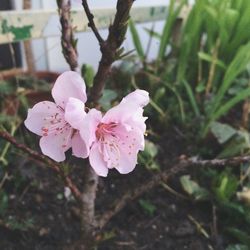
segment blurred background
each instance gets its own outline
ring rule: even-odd
[[[34,66],[38,71],[42,71],[46,70],[58,72],[61,72],[69,68],[65,61],[61,52],[60,37],[60,26],[58,18],[52,18],[47,26],[53,30],[57,29],[58,36],[49,37],[41,39],[34,39],[31,43],[31,49],[33,54]],[[96,70],[101,55],[99,51],[99,47],[95,38],[91,32],[82,32],[80,33],[76,33],[76,37],[81,41],[78,45],[79,59],[79,64],[86,63],[92,65]],[[44,0],[31,0],[30,2],[32,10],[56,10],[57,8],[56,1]],[[0,7],[1,10],[22,10],[24,7],[23,1],[17,0],[10,1],[8,0],[1,0]],[[168,0],[150,0],[146,1],[142,0],[136,0],[133,8],[139,7],[160,6],[168,6],[169,2]],[[22,42],[14,45],[14,49],[16,50],[17,64],[23,68],[27,68],[27,63],[25,57],[24,47]],[[93,9],[114,8],[116,4],[116,0],[108,0],[106,1],[92,0],[89,6]],[[4,56],[3,53],[7,53],[5,48],[9,46],[6,45],[0,45],[1,60],[0,65],[0,69],[11,67],[11,63],[5,60],[10,60],[8,56]],[[149,19],[147,22],[137,25],[139,34],[142,40],[148,39],[148,35],[143,30],[143,28],[151,28],[152,24]],[[155,57],[159,41],[154,39],[151,50],[150,49],[149,60]],[[130,33],[128,33],[127,38],[124,44],[126,51],[132,50],[134,47],[132,42]],[[160,31],[164,24],[164,20],[155,22],[155,31]],[[72,2],[72,9],[77,10],[77,9],[82,11],[81,5],[73,1]],[[107,29],[101,30],[101,34],[105,36],[107,33]],[[46,32],[50,33],[49,28],[48,27]],[[88,46],[84,46],[85,43]],[[144,43],[145,47],[146,43]]]

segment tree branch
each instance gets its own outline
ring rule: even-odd
[[[8,133],[4,131],[0,131],[0,138],[2,138],[7,141],[8,141],[17,148],[21,150],[29,155],[34,159],[47,165],[52,169],[61,177],[65,184],[65,186],[69,187],[73,195],[77,201],[81,203],[82,197],[81,198],[82,195],[78,188],[73,183],[69,176],[66,175],[60,165],[55,162],[47,157],[35,151],[23,144],[18,143],[15,138]]]
[[[124,208],[129,202],[134,200],[143,194],[155,187],[159,185],[163,182],[165,182],[171,177],[181,172],[189,167],[224,167],[228,165],[231,166],[236,166],[242,163],[250,162],[250,156],[242,156],[226,159],[201,160],[194,157],[184,160],[178,162],[172,167],[160,172],[152,177],[151,179],[143,184],[139,187],[135,188],[135,190],[131,190],[126,193],[111,205],[109,210],[102,215],[99,220],[99,229],[103,228],[109,221],[109,220]]]
[[[103,90],[105,86],[105,82],[110,71],[112,63],[119,58],[122,51],[119,51],[119,49],[122,44],[124,40],[127,29],[129,17],[130,10],[134,1],[135,0],[117,0],[116,13],[113,23],[109,28],[109,32],[108,37],[106,41],[100,41],[100,48],[102,55],[99,65],[97,73],[94,79],[93,86],[90,93],[90,100],[96,104],[102,95]],[[90,22],[89,25],[92,29],[96,27]],[[83,4],[87,1],[83,0]],[[93,14],[92,16],[92,22],[93,20]],[[86,13],[88,16],[87,12]]]
[[[82,5],[84,9],[89,22],[88,25],[92,30],[96,37],[100,45],[101,47],[101,45],[104,41],[95,25],[94,20],[94,16],[91,12],[89,8],[87,0],[83,0],[82,3]]]
[[[78,56],[76,46],[77,41],[74,38],[74,34],[72,25],[71,20],[71,13],[70,15],[71,4],[70,0],[57,0],[58,9],[58,13],[60,18],[60,22],[62,27],[61,34],[61,40],[62,52],[66,60],[69,65],[71,70],[79,72],[78,60]]]

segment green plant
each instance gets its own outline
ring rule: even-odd
[[[249,84],[233,92],[231,90],[240,86],[239,79],[249,82],[249,72],[248,68],[250,61],[250,36],[248,32],[244,32],[250,25],[250,19],[247,17],[250,10],[250,2],[245,0],[239,1],[225,0],[221,1],[213,0],[197,0],[192,8],[185,21],[183,21],[180,28],[180,22],[178,15],[186,5],[186,1],[182,1],[177,5],[174,0],[170,2],[169,11],[165,21],[165,24],[161,33],[146,29],[150,39],[158,39],[160,42],[158,51],[156,61],[146,65],[143,70],[143,77],[135,77],[139,80],[135,83],[140,86],[137,82],[143,82],[149,90],[153,101],[163,110],[168,111],[168,120],[172,121],[177,118],[173,113],[175,113],[173,97],[180,107],[179,120],[186,123],[186,120],[191,120],[195,117],[201,117],[199,127],[200,133],[200,137],[205,137],[210,129],[212,122],[218,120],[232,110],[237,104],[250,96]],[[142,48],[142,44],[134,23],[131,22],[130,28],[137,53],[145,66],[145,53]],[[176,40],[175,32],[179,32],[178,39]],[[162,93],[161,97],[158,96]]]

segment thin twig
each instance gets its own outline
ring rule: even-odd
[[[208,239],[210,238],[210,237],[208,233],[204,228],[195,218],[190,215],[188,215],[189,220],[196,226],[198,232],[200,233]]]
[[[189,159],[179,161],[170,168],[160,172],[152,177],[151,179],[143,184],[139,187],[134,190],[129,191],[112,204],[109,210],[104,213],[100,218],[99,223],[99,227],[102,228],[108,223],[110,219],[123,209],[130,201],[134,200],[146,192],[159,185],[163,182],[167,182],[169,178],[177,174],[190,167],[215,167],[236,166],[243,163],[250,162],[250,156],[240,156],[232,158],[224,159],[202,160],[197,159],[197,157],[187,158]]]
[[[70,9],[71,7],[71,1],[69,0],[57,0],[58,10],[60,21],[62,27],[61,34],[61,38],[62,52],[64,56],[72,71],[76,71],[79,72],[78,60],[78,56],[76,46],[76,41],[74,37],[73,26],[72,28],[71,17]]]
[[[4,140],[8,141],[17,148],[28,154],[33,158],[39,161],[44,163],[56,172],[62,179],[64,181],[65,185],[69,187],[76,200],[81,203],[82,195],[81,193],[76,186],[69,177],[64,172],[60,165],[55,162],[47,157],[35,151],[23,144],[17,142],[15,138],[8,133],[4,131],[0,131],[0,138],[4,139]]]
[[[93,86],[90,93],[90,100],[96,104],[102,95],[103,90],[105,86],[105,82],[110,72],[111,66],[114,61],[118,59],[121,55],[122,51],[118,51],[124,40],[127,29],[129,17],[130,10],[134,1],[135,0],[117,0],[116,13],[113,23],[109,28],[109,32],[107,40],[101,41],[100,45],[100,49],[102,54],[101,61],[100,59],[98,70],[93,82]],[[92,19],[89,18],[89,25],[92,29],[96,27],[90,21],[91,20],[93,21],[93,15],[89,17],[91,17]],[[83,0],[83,4],[86,4],[86,0]],[[89,12],[86,12],[88,17]],[[100,43],[99,39],[98,40]]]
[[[216,240],[217,243],[218,241],[218,234],[217,219],[217,215],[216,206],[214,205],[212,206],[213,222],[212,226],[213,230],[213,236]]]
[[[163,188],[172,194],[181,199],[188,200],[189,200],[189,198],[179,193],[173,189],[168,185],[166,183],[162,182],[161,185]]]
[[[9,178],[8,172],[5,172],[4,176],[1,181],[0,184],[0,190],[1,190],[6,180],[10,179]]]
[[[99,32],[95,24],[94,20],[94,16],[91,12],[89,7],[88,4],[87,0],[83,0],[82,3],[82,5],[84,9],[89,22],[88,25],[92,30],[96,37],[100,45],[104,42],[104,41]]]

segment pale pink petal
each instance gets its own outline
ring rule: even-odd
[[[96,131],[97,127],[101,120],[102,116],[101,112],[95,109],[91,109],[84,118],[84,120],[81,125],[80,130],[80,134],[82,138],[86,145],[86,146],[88,150],[96,139]]]
[[[89,154],[89,150],[86,146],[85,142],[82,139],[78,131],[77,131],[72,138],[72,151],[74,156],[82,158],[87,158]]]
[[[130,124],[130,126],[135,127],[136,127],[141,130],[142,133],[144,134],[146,130],[146,126],[145,122],[147,119],[147,117],[144,117],[143,114],[143,110],[142,108],[138,108],[136,112],[134,112],[132,116],[127,119],[124,123],[125,124]]]
[[[108,169],[105,162],[104,161],[101,154],[99,150],[99,146],[98,143],[94,143],[90,151],[89,159],[91,167],[93,168],[97,175],[101,176],[106,177],[108,173]]]
[[[66,105],[65,112],[65,120],[74,128],[79,130],[81,128],[85,115],[86,117],[85,107],[84,103],[80,100],[75,98],[69,98],[69,99]]]
[[[122,153],[119,161],[119,165],[116,167],[115,167],[119,173],[123,174],[127,174],[133,171],[136,166],[137,162],[137,156],[138,152],[134,151],[130,153],[132,154],[128,156],[125,152],[121,151],[121,153]]]
[[[137,155],[139,150],[143,150],[144,146],[144,139],[143,135],[140,130],[132,127],[128,131],[127,126],[119,125],[113,130],[112,134],[105,135],[104,141],[100,142],[100,147],[103,159],[107,164],[107,168],[116,168],[121,174],[126,174],[132,171],[135,167],[137,163]]]
[[[119,146],[120,154],[119,163],[117,167],[116,168],[121,174],[125,174],[129,173],[134,170],[135,167],[137,163],[137,157],[139,150],[143,150],[144,146],[144,138],[142,134],[136,130],[134,128],[133,130],[129,132],[125,135],[120,137]]]
[[[73,97],[78,99],[85,103],[87,99],[86,92],[86,88],[85,83],[81,76],[77,73],[73,71],[69,71],[62,73],[57,79],[52,90],[52,95],[55,101],[55,103],[64,109],[67,102],[70,97]]]
[[[57,113],[58,113],[58,108],[56,104],[52,102],[46,101],[42,102],[40,102],[33,106],[33,108],[28,110],[28,115],[25,121],[24,122],[25,126],[32,132],[36,134],[41,136],[43,133],[42,129],[47,122],[47,118],[53,116]]]
[[[104,116],[102,121],[105,123],[115,122],[120,123],[122,123],[134,116],[137,112],[138,114],[138,109],[141,110],[144,105],[148,103],[149,99],[147,92],[142,90],[137,90],[124,97],[123,99],[118,105],[110,109]]]
[[[54,160],[58,162],[64,161],[65,159],[65,153],[71,146],[71,139],[72,131],[71,129],[69,130],[65,130],[60,133],[56,135],[52,134],[47,136],[42,137],[40,140],[40,146],[43,154],[46,155]]]
[[[138,106],[142,107],[146,106],[149,102],[149,93],[147,91],[138,89],[129,94],[125,97],[123,98],[122,102],[130,102],[134,103],[135,102]]]

